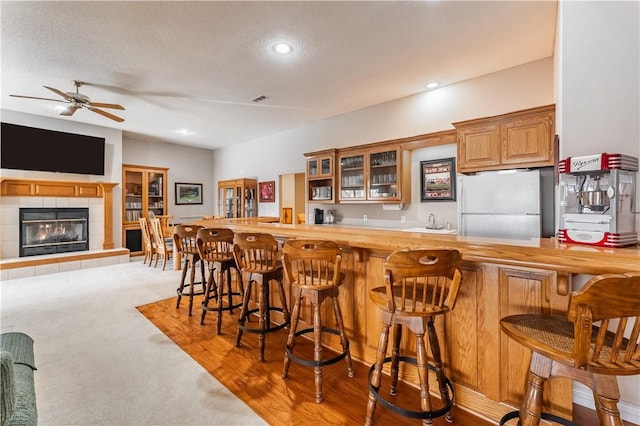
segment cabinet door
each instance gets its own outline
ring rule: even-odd
[[[153,212],[156,215],[160,216],[164,215],[164,174],[151,171],[147,172],[146,180],[148,189],[147,193],[148,197],[147,202],[148,210]],[[144,212],[146,216],[149,212]]]
[[[541,114],[504,123],[502,133],[502,163],[506,165],[525,165],[536,166],[553,165],[552,133],[553,117],[551,114]]]
[[[501,161],[500,150],[500,126],[497,124],[489,124],[485,125],[477,126],[466,128],[462,128],[458,130],[458,169],[461,171],[473,171],[495,167],[499,166]]]
[[[365,175],[365,154],[360,154],[340,157],[340,183],[339,200],[344,201],[362,201],[366,200]]]
[[[140,217],[143,217],[143,170],[124,170],[124,185],[125,189],[123,215],[123,223],[136,223]]]
[[[369,200],[395,200],[399,195],[399,191],[398,186],[400,177],[399,170],[399,159],[400,157],[399,150],[389,150],[381,152],[373,152],[368,155],[368,192],[367,196]]]

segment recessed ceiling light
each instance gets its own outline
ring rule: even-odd
[[[186,136],[189,136],[193,134],[193,132],[187,129],[179,129],[181,130],[176,130],[175,133]]]
[[[274,51],[277,53],[282,54],[286,54],[291,53],[293,49],[292,46],[286,43],[278,43],[273,46]]]
[[[432,82],[430,83],[429,83],[425,86],[429,89],[432,89],[438,86],[440,84],[437,82]]]

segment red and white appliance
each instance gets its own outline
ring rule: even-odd
[[[634,213],[635,209],[636,177],[638,170],[638,159],[627,155],[602,153],[602,154],[567,158],[559,162],[560,182],[560,220],[558,238],[561,242],[595,245],[605,247],[623,247],[638,244]]]

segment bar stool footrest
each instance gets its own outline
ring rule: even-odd
[[[202,309],[208,311],[219,311],[217,310],[226,311],[230,311],[234,309],[240,308],[242,305],[242,301],[238,302],[240,303],[235,303],[231,305],[227,305],[220,308],[214,306],[204,305],[204,302],[202,302]],[[231,293],[232,297],[235,296],[242,297],[243,295],[237,292]],[[223,293],[220,297],[228,297],[228,293]],[[216,300],[216,297],[212,297],[208,300]]]
[[[191,286],[190,282],[189,284],[185,284],[182,291],[181,292],[178,288],[175,293],[179,296],[191,296],[191,294],[188,290]],[[203,288],[202,290],[194,291],[193,296],[197,296],[204,295],[205,292]],[[203,284],[200,282],[194,282],[193,284],[194,286]]]
[[[345,358],[349,351],[348,342],[347,344],[347,348],[341,353],[331,358],[317,361],[299,357],[295,356],[289,348],[290,347],[285,346],[285,351],[288,358],[292,361],[300,365],[312,367],[320,367],[333,364]],[[338,330],[323,326],[321,329],[322,332],[326,332],[339,336],[340,334]],[[295,333],[295,337],[312,332],[313,332],[313,328],[308,328],[306,329],[300,330]]]
[[[244,325],[239,324],[238,327],[240,329],[244,332],[255,333],[268,333],[277,331],[283,329],[289,325],[289,321],[286,321],[280,324],[274,325],[269,324],[265,329],[263,329],[252,327],[248,327]],[[268,310],[271,311],[275,311],[283,313],[285,311],[281,308],[275,307],[269,307]],[[251,314],[259,312],[258,308],[247,311],[245,317],[248,318]]]
[[[369,389],[375,397],[378,402],[388,409],[402,416],[418,419],[432,419],[443,416],[451,411],[453,404],[455,393],[451,382],[448,377],[445,380],[445,384],[449,389],[451,397],[449,403],[440,409],[427,411],[419,411],[409,410],[398,406],[392,403],[381,396],[378,391],[371,383],[371,376],[375,368],[375,363],[370,368],[368,376]],[[406,362],[417,366],[417,359],[412,357],[400,356],[399,358],[400,362]],[[391,357],[386,357],[383,363],[385,364],[391,362]],[[435,367],[431,365],[427,365],[428,369],[435,372]]]
[[[570,421],[561,417],[548,413],[543,412],[541,415],[541,419],[561,424],[567,426],[579,426],[579,424]],[[504,415],[499,422],[499,426],[503,426],[507,422],[510,420],[515,419],[519,417],[519,410],[515,410]]]

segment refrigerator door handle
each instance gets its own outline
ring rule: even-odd
[[[460,212],[458,220],[459,224],[460,234],[462,236],[466,235],[465,231],[465,227],[463,217],[463,213],[465,212],[464,207],[464,179],[460,179],[459,182],[459,193],[460,191],[459,197],[460,201],[459,202],[459,212]]]

